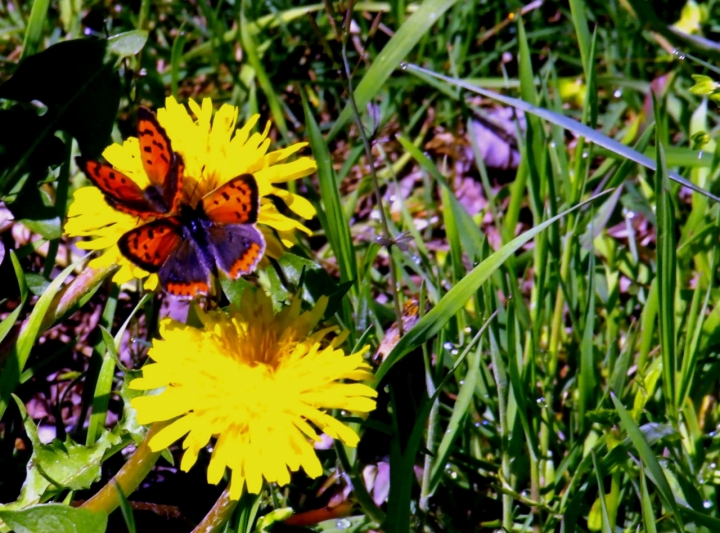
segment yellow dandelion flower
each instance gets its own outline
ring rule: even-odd
[[[159,394],[142,396],[132,400],[139,422],[145,424],[176,419],[150,439],[152,451],[162,450],[185,435],[181,468],[186,472],[195,464],[200,450],[216,437],[207,473],[208,483],[218,484],[228,467],[231,471],[230,494],[233,499],[239,498],[245,485],[250,493],[259,493],[264,480],[284,485],[290,481],[290,473],[302,469],[313,479],[323,473],[311,441],[319,441],[318,430],[351,446],[356,446],[360,438],[353,430],[323,411],[329,409],[340,409],[359,414],[371,412],[375,407],[376,390],[358,381],[371,380],[370,366],[362,359],[366,349],[348,356],[339,347],[347,335],[340,334],[329,343],[326,339],[335,328],[327,328],[311,334],[323,313],[328,300],[322,298],[312,311],[301,312],[299,298],[275,315],[269,298],[261,291],[245,290],[239,310],[201,313],[202,328],[192,327],[170,320],[161,323],[161,339],[155,342],[148,355],[154,362],[143,366],[142,377],[131,381],[131,388],[142,390],[164,389]]]
[[[266,254],[277,257],[283,253],[283,246],[292,246],[296,229],[311,235],[310,230],[301,223],[280,213],[267,196],[272,195],[280,198],[293,213],[306,220],[316,215],[313,206],[305,199],[277,186],[313,173],[318,166],[311,157],[300,157],[291,162],[283,162],[308,144],[297,143],[286,148],[270,152],[269,122],[262,133],[251,133],[260,116],[254,116],[240,128],[236,129],[239,108],[225,104],[213,116],[211,99],[205,98],[201,105],[190,99],[188,103],[194,119],[185,106],[168,96],[165,108],[158,109],[157,117],[170,139],[173,149],[182,156],[185,167],[183,185],[183,202],[193,206],[206,194],[235,177],[245,173],[253,174],[258,184],[261,203],[258,223],[267,243]],[[106,203],[100,190],[95,187],[86,187],[75,192],[74,200],[70,207],[65,232],[70,237],[89,237],[94,239],[78,243],[78,247],[90,250],[102,250],[101,254],[90,263],[91,268],[116,264],[121,267],[113,279],[119,284],[133,279],[148,277],[147,273],[122,256],[117,246],[118,239],[126,232],[145,222],[138,218],[115,210]],[[111,165],[144,188],[150,185],[140,158],[139,140],[131,136],[121,144],[114,144],[105,149],[103,156]],[[157,285],[157,276],[151,275],[145,285],[151,289]]]

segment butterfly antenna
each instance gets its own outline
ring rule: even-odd
[[[195,187],[194,188],[190,196],[190,200],[192,201],[199,185],[199,180],[196,179]],[[204,170],[204,167],[203,168]],[[202,174],[202,171],[201,172]]]

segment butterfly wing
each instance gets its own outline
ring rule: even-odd
[[[254,224],[257,220],[260,205],[257,182],[251,174],[243,174],[227,182],[204,197],[202,203],[205,214],[212,222],[224,224]]]
[[[155,209],[147,199],[143,191],[134,181],[115,169],[110,165],[77,157],[76,163],[92,183],[101,190],[110,206],[120,211],[146,219],[155,214]]]
[[[138,110],[138,136],[143,167],[152,185],[165,187],[165,180],[173,164],[173,153],[170,141],[164,129],[158,122],[154,113],[147,108],[141,106]]]
[[[145,270],[152,273],[158,272],[166,261],[176,252],[183,243],[182,232],[182,227],[179,221],[173,217],[159,219],[138,227],[122,235],[118,242],[118,246],[122,254],[133,263]]]
[[[161,285],[165,291],[179,298],[188,299],[200,295],[209,293],[211,278],[211,272],[201,259],[201,253],[196,242],[189,238],[182,241],[161,268],[159,274]]]
[[[265,249],[265,241],[260,231],[251,225],[241,224],[212,224],[207,229],[207,239],[217,265],[230,279],[236,279],[253,271],[262,257]]]

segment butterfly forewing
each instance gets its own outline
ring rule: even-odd
[[[243,275],[246,275],[254,271],[265,250],[265,241],[260,231],[253,226],[241,224],[213,224],[207,229],[208,241],[211,248],[218,268],[224,272],[230,279],[236,279]]]
[[[201,259],[201,253],[196,242],[191,239],[187,239],[182,241],[177,248],[162,266],[159,273],[160,281],[164,290],[173,295],[180,298],[190,298],[208,293],[211,281],[211,273]]]
[[[118,242],[118,246],[122,254],[138,266],[151,273],[158,272],[169,257],[175,254],[183,242],[181,224],[173,217],[156,220],[131,230],[123,235]]]
[[[92,183],[101,190],[109,204],[114,208],[123,212],[144,218],[154,215],[155,209],[147,199],[142,189],[131,179],[109,165],[95,161],[91,161],[78,157],[76,163]]]
[[[254,224],[257,220],[259,209],[259,196],[257,182],[251,174],[243,174],[229,181],[216,189],[203,198],[202,202],[204,212],[212,222],[223,224]]]
[[[145,107],[139,107],[138,112],[138,136],[143,167],[152,185],[166,187],[165,180],[173,165],[173,155],[171,143],[164,129],[159,123],[154,113]]]

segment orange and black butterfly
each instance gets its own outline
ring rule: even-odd
[[[243,174],[229,181],[204,197],[195,208],[182,204],[178,215],[158,219],[125,233],[118,242],[119,250],[131,261],[148,272],[158,273],[162,287],[170,294],[183,298],[190,298],[210,292],[211,276],[221,269],[231,280],[253,272],[266,249],[263,235],[254,225],[257,220],[260,204],[256,179],[251,174]]]
[[[182,202],[183,161],[180,155],[172,151],[170,140],[152,112],[145,108],[139,108],[138,136],[143,166],[151,184],[144,191],[130,179],[107,164],[79,159],[78,163],[93,184],[101,190],[110,206],[123,212],[138,216],[145,220],[151,217],[155,219],[124,234],[118,241],[119,250],[131,262],[149,272],[158,273],[162,288],[167,292],[180,298],[189,298],[209,293],[212,277],[220,270],[233,280],[250,273],[255,269],[265,250],[265,239],[255,226],[260,208],[260,202],[257,182],[251,174],[243,174],[229,181],[208,194],[194,207]]]
[[[182,195],[183,165],[182,158],[172,151],[171,143],[165,131],[149,109],[140,106],[138,113],[138,136],[143,167],[151,184],[143,190],[131,179],[107,164],[77,157],[76,162],[92,183],[100,189],[109,205],[118,210],[145,219],[177,212]]]

